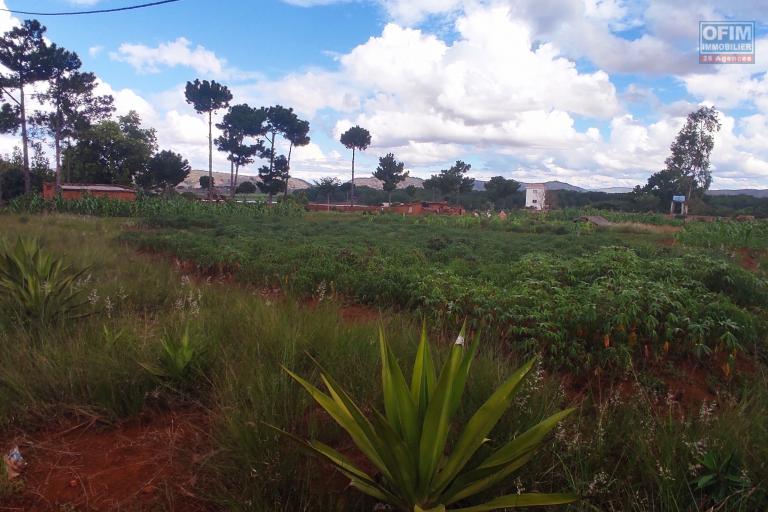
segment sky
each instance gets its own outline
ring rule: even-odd
[[[48,28],[47,38],[79,54],[85,70],[97,73],[100,92],[114,95],[118,113],[137,110],[145,125],[156,128],[160,148],[179,152],[197,169],[207,168],[207,123],[184,101],[184,83],[195,78],[216,80],[231,88],[235,102],[257,107],[278,104],[291,107],[311,124],[311,145],[293,150],[292,175],[310,181],[329,175],[349,180],[351,153],[338,142],[341,132],[357,124],[372,132],[372,144],[356,161],[357,176],[370,176],[380,157],[390,152],[405,163],[412,176],[427,177],[461,159],[473,165],[470,174],[479,180],[499,175],[526,182],[557,180],[588,188],[627,187],[645,183],[650,174],[663,168],[670,146],[689,113],[702,105],[715,106],[721,113],[722,130],[716,134],[712,162],[714,189],[768,188],[768,30],[764,0],[713,0],[697,2],[670,0],[185,0],[136,11],[83,16],[38,17]],[[744,20],[756,22],[755,64],[698,64],[699,21]],[[127,6],[145,0],[0,0],[0,7],[32,11],[63,11]],[[0,30],[5,31],[25,17],[0,12]],[[18,137],[1,136],[0,152],[7,153],[18,143]],[[229,171],[224,154],[215,154],[214,171]],[[259,162],[241,172],[255,175]]]

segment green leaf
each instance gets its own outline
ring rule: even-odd
[[[502,467],[498,467],[482,469],[477,469],[462,475],[454,481],[440,499],[448,505],[479,493],[486,490],[507,478],[521,467],[528,463],[533,456],[534,452],[532,451],[515,460]]]
[[[480,512],[496,510],[506,508],[558,505],[572,503],[578,500],[578,496],[571,494],[550,494],[528,493],[530,494],[508,495],[497,498],[481,505],[473,506],[454,510],[451,512]]]
[[[347,410],[341,407],[331,398],[304,379],[287,369],[283,368],[290,376],[305,388],[316,402],[349,434],[353,441],[368,459],[386,476],[390,476],[386,466],[368,438],[365,434],[363,427],[355,422]]]
[[[455,411],[454,404],[460,400],[466,379],[466,371],[468,367],[465,356],[464,341],[465,328],[463,328],[459,337],[450,352],[448,360],[440,373],[435,392],[429,403],[424,419],[419,450],[419,484],[421,489],[428,489],[442,457],[448,435],[451,418]]]
[[[420,432],[417,422],[417,411],[406,381],[398,362],[384,336],[383,328],[380,327],[380,348],[382,360],[382,384],[386,415],[390,423],[411,448],[414,452],[418,447]]]
[[[515,392],[523,379],[530,371],[536,360],[532,359],[516,371],[496,390],[471,418],[460,436],[452,453],[434,482],[433,487],[439,492],[449,485],[483,443],[493,428],[510,405]]]
[[[427,340],[426,323],[423,323],[421,337],[414,364],[411,386],[411,392],[413,401],[416,406],[418,413],[418,421],[423,424],[424,417],[430,399],[435,389],[437,380],[434,363],[429,344]]]
[[[575,411],[575,408],[571,408],[559,412],[547,418],[514,439],[495,452],[477,467],[480,468],[491,468],[496,466],[503,465],[525,453],[536,448],[536,447],[549,432],[562,420]]]

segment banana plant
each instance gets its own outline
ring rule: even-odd
[[[477,450],[489,441],[487,437],[510,405],[517,390],[534,365],[535,360],[529,361],[510,376],[487,400],[471,418],[458,437],[450,454],[446,452],[452,420],[460,404],[472,361],[477,349],[477,339],[468,346],[465,341],[466,324],[452,347],[444,365],[438,375],[424,329],[418,348],[411,378],[410,387],[384,335],[380,330],[381,376],[383,392],[384,414],[374,408],[368,418],[333,378],[318,365],[327,394],[292,371],[285,369],[345,431],[378,472],[376,476],[364,472],[338,451],[317,440],[306,441],[276,427],[271,427],[296,442],[311,454],[324,458],[350,479],[351,485],[369,496],[407,512],[481,512],[507,508],[567,504],[578,499],[574,494],[550,494],[536,493],[505,495],[479,505],[461,505],[469,498],[488,489],[507,478],[530,460],[546,435],[574,409],[569,409],[556,413],[497,449],[483,461],[470,463]]]
[[[19,238],[13,248],[6,248],[0,252],[0,295],[5,297],[5,303],[23,324],[38,327],[49,325],[59,321],[80,318],[87,315],[86,306],[88,302],[76,285],[77,281],[87,270],[75,271],[62,260],[42,250],[38,241],[34,239]]]

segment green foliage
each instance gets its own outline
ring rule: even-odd
[[[260,191],[270,197],[270,203],[272,197],[286,189],[289,177],[289,171],[287,158],[283,154],[274,159],[271,167],[266,165],[259,168],[258,174],[260,181],[256,183]]]
[[[391,203],[391,193],[396,189],[398,184],[405,180],[409,174],[405,169],[405,164],[396,160],[393,153],[389,153],[385,156],[379,158],[379,163],[377,168],[373,173],[373,177],[382,182],[383,190],[389,194],[389,200]]]
[[[77,285],[78,280],[86,270],[74,271],[60,259],[44,251],[37,240],[19,238],[13,248],[5,247],[0,254],[0,289],[3,293],[3,305],[24,325],[36,328],[45,328],[58,323],[83,317],[87,314],[86,306],[88,302]]]
[[[226,108],[232,99],[232,95],[227,87],[215,81],[202,80],[197,79],[193,82],[187,82],[185,89],[185,99],[200,114],[213,112],[222,108]]]
[[[11,155],[0,158],[0,198],[4,201],[10,201],[25,194],[24,163],[20,148],[16,147]],[[44,182],[51,181],[54,177],[51,172],[48,160],[45,155],[41,142],[34,142],[29,145],[34,150],[30,164],[30,171],[31,189],[33,193],[41,193]]]
[[[300,222],[271,215],[255,227],[236,220],[226,227],[198,225],[190,227],[182,221],[155,216],[149,223],[160,230],[131,234],[125,237],[146,248],[170,251],[205,268],[236,268],[240,278],[253,283],[284,287],[299,295],[312,295],[322,283],[332,283],[336,292],[364,303],[415,310],[440,326],[455,327],[467,317],[474,329],[482,327],[483,337],[522,354],[542,353],[547,366],[584,374],[598,368],[604,373],[622,375],[634,367],[652,366],[690,357],[718,369],[722,357],[734,357],[761,344],[768,298],[768,285],[763,278],[718,257],[659,248],[656,242],[670,234],[581,228],[571,220],[574,212],[554,212],[544,215],[511,215],[505,220],[493,218],[427,216],[418,219],[395,216],[348,217],[329,215],[308,216]]]
[[[237,194],[253,194],[257,192],[257,186],[251,181],[244,181],[239,183],[236,190]]]
[[[190,225],[185,219],[190,219],[193,224],[209,225],[216,218],[242,219],[273,215],[302,216],[305,208],[293,201],[270,206],[262,202],[247,203],[231,202],[206,202],[177,197],[167,199],[155,197],[141,197],[136,201],[126,201],[90,196],[73,200],[55,199],[48,202],[38,195],[30,195],[17,198],[9,203],[9,211],[16,213],[64,213],[108,217],[127,217],[150,218],[161,217],[166,220],[175,219],[182,225]]]
[[[341,184],[337,178],[333,177],[324,177],[314,183],[314,187],[316,190],[326,202],[330,204],[331,200],[331,197]]]
[[[471,191],[474,185],[474,179],[466,177],[467,172],[471,169],[471,165],[459,160],[451,168],[442,170],[438,175],[433,175],[430,179],[430,188],[435,188],[445,195],[454,195],[456,203],[458,203],[459,194]]]
[[[359,126],[354,126],[345,131],[340,137],[340,142],[348,149],[365,151],[371,143],[371,135],[369,131]]]
[[[713,133],[720,130],[721,126],[718,115],[718,111],[713,107],[704,106],[688,115],[686,123],[679,133],[670,148],[671,154],[665,161],[665,169],[655,174],[649,179],[646,190],[666,199],[675,194],[682,194],[689,198],[700,197],[710,186],[712,179],[710,169],[710,157],[714,144]]]
[[[738,249],[768,249],[768,222],[762,221],[750,221],[738,222],[721,220],[712,223],[698,222],[687,223],[682,231],[675,236],[677,240],[687,245],[715,249],[733,250]]]
[[[63,171],[68,181],[82,183],[99,183],[132,185],[135,176],[144,174],[157,147],[155,130],[142,128],[140,117],[134,110],[125,115],[119,117],[117,121],[105,120],[82,132],[76,144],[64,150]]]
[[[424,329],[417,353],[409,386],[390,346],[380,331],[381,376],[385,415],[374,409],[368,418],[332,377],[322,370],[321,377],[329,394],[323,392],[290,370],[286,370],[350,436],[355,444],[382,476],[380,480],[363,471],[338,451],[319,441],[305,442],[286,432],[278,430],[316,455],[323,457],[350,479],[352,486],[376,499],[392,505],[405,512],[445,511],[447,506],[462,502],[492,487],[518,470],[529,461],[545,436],[574,409],[566,410],[551,416],[482,459],[470,464],[474,456],[512,402],[521,383],[533,367],[534,361],[530,361],[510,376],[473,415],[458,438],[451,453],[445,452],[453,418],[461,403],[466,382],[477,347],[476,341],[469,347],[465,346],[466,332],[463,328],[442,369],[437,371]],[[577,500],[577,496],[568,494],[516,494],[499,497],[481,504],[451,509],[464,512],[494,510],[525,506],[566,504]]]
[[[156,154],[150,159],[146,168],[138,173],[135,178],[137,184],[145,189],[157,189],[168,192],[186,179],[190,172],[191,168],[188,161],[179,154],[172,151],[164,150]]]
[[[193,377],[201,370],[201,366],[205,351],[205,346],[191,338],[187,326],[179,339],[167,334],[161,343],[163,351],[158,364],[142,363],[143,367],[152,374],[163,379],[179,384],[188,384]]]
[[[197,403],[210,415],[197,426],[211,436],[195,489],[226,510],[297,510],[372,511],[377,503],[330,475],[333,469],[307,456],[263,423],[285,426],[302,438],[319,440],[367,468],[345,432],[281,369],[281,364],[313,382],[321,379],[307,352],[361,404],[381,404],[380,363],[378,318],[350,317],[350,308],[333,299],[348,282],[323,274],[335,258],[344,260],[338,268],[353,272],[348,283],[363,286],[368,297],[399,296],[402,281],[386,287],[382,280],[402,278],[393,267],[405,266],[404,273],[420,273],[418,262],[426,260],[459,276],[492,274],[529,253],[558,253],[567,268],[575,257],[587,257],[602,246],[623,245],[633,247],[641,265],[650,260],[677,260],[692,250],[683,245],[654,249],[656,235],[599,230],[579,237],[574,230],[558,234],[552,230],[575,226],[554,216],[543,222],[498,222],[494,219],[412,219],[312,214],[289,221],[278,216],[250,216],[245,209],[225,218],[196,210],[202,203],[191,202],[189,214],[152,217],[154,245],[199,265],[202,272],[214,271],[216,263],[239,262],[244,266],[236,276],[259,287],[276,283],[263,277],[276,271],[287,289],[304,287],[318,299],[318,280],[326,278],[324,299],[311,307],[289,295],[263,297],[251,286],[232,286],[183,277],[171,260],[144,253],[114,240],[127,226],[135,242],[134,220],[62,215],[2,215],[1,239],[14,241],[19,234],[43,240],[47,249],[93,270],[84,290],[98,300],[99,314],[49,330],[37,343],[18,325],[0,325],[0,430],[30,432],[47,427],[51,418],[82,416],[116,424]],[[686,511],[714,508],[722,512],[767,510],[768,452],[768,377],[763,356],[744,353],[738,360],[750,369],[723,383],[703,365],[677,355],[648,365],[638,364],[622,379],[580,377],[535,366],[517,391],[510,414],[504,414],[470,463],[470,467],[560,409],[578,404],[579,410],[555,428],[552,442],[544,442],[522,471],[475,499],[478,504],[499,495],[572,489],[584,498],[570,507],[577,511]],[[467,384],[446,445],[454,448],[462,428],[522,360],[490,334],[473,359],[471,384]],[[217,340],[206,345],[204,373],[189,378],[189,385],[162,385],[136,361],[160,361],[164,336],[175,331],[175,341],[188,325],[192,340]],[[732,454],[747,485],[716,505],[709,489],[697,490],[697,480],[708,473],[700,461],[709,450],[719,456]],[[415,360],[421,324],[406,307],[399,311],[383,310],[381,318],[393,353],[402,362]],[[717,287],[717,274],[736,275],[728,259],[707,257],[689,272]],[[435,362],[446,362],[453,347],[440,325],[428,323]],[[759,295],[743,292],[746,309],[762,317]],[[683,262],[670,268],[670,275],[689,268]],[[618,267],[595,267],[614,274]],[[305,274],[294,270],[311,262]]]
[[[216,147],[221,151],[228,153],[227,159],[234,165],[236,172],[242,167],[253,163],[255,157],[262,148],[260,140],[251,145],[246,142],[248,138],[259,137],[266,134],[266,128],[267,112],[265,108],[257,109],[253,108],[246,104],[231,106],[217,127],[222,131],[222,135],[215,140]],[[232,182],[236,180],[233,175]]]
[[[512,179],[507,179],[501,176],[494,176],[485,185],[485,189],[489,196],[494,202],[512,195],[519,190],[520,184],[516,181]]]
[[[722,457],[709,450],[699,462],[704,469],[704,474],[696,480],[696,489],[705,492],[713,500],[716,505],[720,504],[725,500],[742,492],[749,486],[749,479],[745,477],[741,467],[733,454]]]

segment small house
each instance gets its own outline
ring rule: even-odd
[[[537,210],[544,210],[546,207],[546,185],[542,184],[528,184],[526,187],[526,200],[525,207]]]
[[[129,201],[135,201],[137,196],[136,192],[133,188],[124,186],[107,184],[61,184],[61,195],[63,199],[68,200],[80,199],[87,196],[94,197],[100,197],[118,200]],[[47,200],[53,200],[56,196],[56,184],[47,182],[43,184],[43,197]]]

